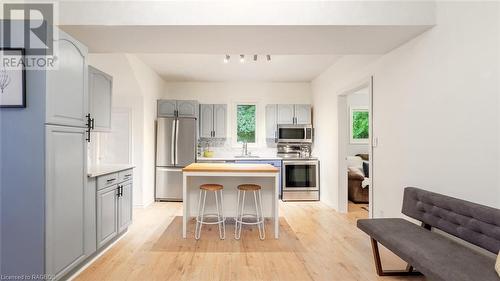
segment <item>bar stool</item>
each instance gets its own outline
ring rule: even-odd
[[[264,218],[262,208],[261,187],[260,185],[252,184],[242,184],[237,187],[238,193],[237,214],[235,220],[235,239],[240,240],[242,226],[243,224],[248,225],[257,225],[259,232],[259,238],[264,241],[265,237]],[[255,214],[244,214],[245,199],[245,195],[247,191],[253,191],[253,195],[255,203]],[[255,218],[255,222],[244,221],[245,218]],[[240,197],[242,197],[241,202],[241,207],[240,204]]]
[[[219,235],[221,240],[225,238],[225,219],[223,212],[223,186],[219,184],[204,184],[200,186],[200,190],[198,210],[198,214],[196,218],[196,222],[195,237],[196,240],[200,239],[202,225],[207,224],[218,224],[219,230]],[[205,214],[205,204],[207,192],[208,191],[214,192],[217,211],[217,214]],[[217,221],[212,222],[204,221],[205,218],[217,218]],[[220,197],[220,207],[219,204],[219,195]],[[203,201],[201,200],[203,195]]]

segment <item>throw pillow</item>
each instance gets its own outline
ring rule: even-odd
[[[367,161],[363,161],[363,168],[364,176],[367,178],[369,178],[369,162]]]
[[[495,267],[496,271],[500,278],[500,251],[499,254],[497,257],[497,259]]]

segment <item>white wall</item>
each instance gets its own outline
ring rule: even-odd
[[[265,104],[296,103],[298,104],[303,103],[307,104],[312,103],[312,95],[310,83],[294,83],[236,82],[177,82],[175,83],[167,83],[167,92],[163,98],[180,99],[193,99],[197,100],[201,103],[228,104],[228,122],[227,135],[232,137],[232,130],[234,129],[235,107],[236,102],[253,102],[257,103],[257,131],[258,147],[265,147]],[[228,143],[232,140],[228,138]]]
[[[316,112],[315,125],[317,133],[316,153],[322,161],[322,201],[337,208],[338,198],[337,172],[338,168],[336,135],[337,123],[330,121],[337,118],[337,95],[371,75],[374,77],[374,136],[378,138],[378,146],[374,150],[374,217],[399,216],[404,186],[415,186],[495,207],[500,207],[499,162],[499,40],[499,4],[492,2],[439,2],[436,7],[437,26],[380,58],[369,56],[346,56],[312,82],[313,100]]]
[[[156,101],[163,92],[165,88],[163,80],[152,70],[134,55],[126,54],[89,54],[89,64],[113,76],[113,108],[121,108],[130,109],[132,113],[132,163],[136,166],[134,170],[134,189],[133,193],[134,205],[139,206],[146,206],[154,201],[154,175],[155,145],[154,124],[156,116]],[[105,159],[104,155],[99,155],[97,161],[99,163],[110,164],[109,159]],[[106,151],[106,154],[121,153],[127,153],[116,148],[111,151]]]

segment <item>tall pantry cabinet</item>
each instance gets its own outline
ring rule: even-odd
[[[58,69],[47,71],[45,137],[46,152],[45,217],[45,273],[58,279],[64,276],[90,255],[86,241],[92,233],[86,233],[85,224],[93,214],[91,203],[86,195],[87,176],[87,141],[90,136],[87,124],[91,121],[87,116],[89,111],[87,81],[87,48],[79,42],[63,32],[59,30],[59,39],[54,42],[58,47]]]

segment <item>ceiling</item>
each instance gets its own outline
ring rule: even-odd
[[[386,53],[428,29],[430,27],[418,26],[61,26],[64,30],[84,43],[91,53],[126,53],[139,54],[140,58],[167,81],[251,81],[296,82],[311,81],[345,54],[382,54]],[[249,60],[244,65],[233,59],[228,65],[221,63],[225,54],[230,54],[234,58],[240,54],[250,56],[254,54],[263,54],[257,62]],[[266,54],[272,54],[272,61],[268,62],[263,59]]]
[[[139,57],[168,81],[310,81],[344,55],[358,54],[377,55],[384,54],[431,28],[435,23],[434,3],[430,1],[259,1],[258,5],[251,1],[75,1],[63,1],[60,6],[60,27],[89,47],[90,53],[124,53],[139,54]],[[251,61],[241,64],[234,60],[227,64],[221,63],[225,54],[236,56],[243,54],[250,56],[254,54],[272,54],[271,63],[260,59],[256,62]]]
[[[430,26],[314,26],[150,26],[62,26],[62,29],[77,38],[88,47],[90,52],[99,53],[121,52],[126,53],[160,53],[201,54],[251,54],[255,53],[262,54],[302,55],[335,54],[384,54],[430,28]]]
[[[185,54],[138,54],[139,58],[152,68],[166,81],[255,81],[278,82],[309,82],[334,63],[341,56],[333,55],[271,55],[271,61],[267,61],[265,55],[259,55],[257,61],[253,61],[253,55],[246,55],[244,64],[239,61],[239,55],[232,55],[228,63],[223,62],[225,55]]]

